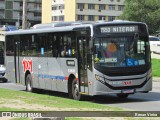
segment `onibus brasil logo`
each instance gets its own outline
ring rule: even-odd
[[[33,71],[32,66],[33,66],[32,62],[33,64],[32,59],[28,59],[24,58],[22,61],[23,69],[24,74],[28,69],[32,74]]]

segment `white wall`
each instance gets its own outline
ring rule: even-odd
[[[59,16],[64,15],[64,10],[52,10],[52,16]],[[55,3],[54,0],[52,0],[52,7],[53,5],[56,6],[56,5],[59,6],[59,4],[64,4],[65,0],[55,0]],[[65,7],[65,6],[64,5],[64,7]]]
[[[106,4],[119,5],[123,5],[123,4],[125,0],[120,0],[120,2],[116,1],[118,0],[113,0],[113,2],[110,0],[100,0],[102,1],[96,0],[77,0],[77,3],[86,3],[99,4]]]
[[[87,10],[83,9],[83,11],[80,11],[80,9],[77,9],[77,14],[80,15],[96,15],[109,16],[118,16],[123,13],[121,12],[123,11],[118,11],[112,10],[114,11],[110,10],[101,10],[101,12],[100,12],[97,10]]]

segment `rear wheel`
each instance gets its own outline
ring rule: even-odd
[[[69,88],[70,89],[69,92],[69,97],[76,100],[81,100],[82,97],[79,91],[79,84],[77,80],[75,79],[73,79],[72,83]]]
[[[26,91],[30,92],[34,92],[33,91],[32,79],[31,74],[28,74],[26,78]]]
[[[121,93],[116,95],[120,98],[126,98],[130,95],[129,94],[125,94]]]

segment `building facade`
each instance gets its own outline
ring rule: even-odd
[[[42,0],[42,23],[47,23],[57,21],[95,21],[102,20],[111,21],[117,19],[117,17],[121,14],[124,7],[124,1],[126,0],[48,0],[48,2],[45,2],[45,0]]]
[[[8,24],[9,25],[13,25],[22,26],[22,22],[23,8],[23,0],[0,0],[0,25],[4,25]],[[33,25],[39,23],[41,23],[42,4],[42,1],[40,0],[26,0],[27,4],[27,12],[26,17],[27,15],[27,20],[28,26]]]

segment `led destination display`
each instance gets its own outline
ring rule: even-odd
[[[100,32],[103,33],[125,33],[138,32],[138,26],[103,26],[101,27],[100,28]]]

